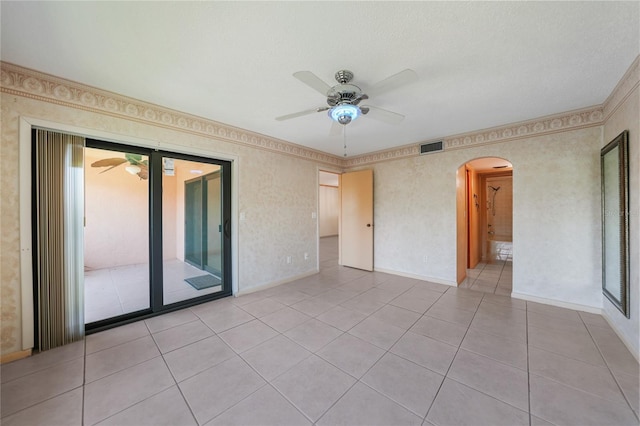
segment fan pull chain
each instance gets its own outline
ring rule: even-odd
[[[344,157],[347,157],[347,152],[346,135],[346,125],[343,125],[343,134],[344,152]]]

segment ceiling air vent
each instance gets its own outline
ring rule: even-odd
[[[439,142],[435,142],[423,144],[420,145],[420,155],[443,151],[443,141],[437,141]]]

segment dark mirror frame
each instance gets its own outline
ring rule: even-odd
[[[629,282],[629,217],[628,202],[629,198],[628,175],[628,132],[626,129],[601,150],[602,230],[602,287],[604,295],[628,318],[630,317]],[[617,178],[617,188],[611,188]],[[619,238],[619,245],[615,240]],[[613,238],[614,244],[610,243]],[[619,283],[617,279],[619,275]]]

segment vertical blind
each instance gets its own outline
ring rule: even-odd
[[[82,339],[84,335],[84,302],[83,298],[84,276],[84,262],[83,258],[84,244],[84,172],[83,168],[84,138],[78,136],[62,134],[44,130],[36,130],[35,141],[35,174],[34,178],[35,192],[35,232],[36,238],[35,251],[37,259],[35,263],[35,272],[37,299],[38,344],[40,350],[46,350]]]

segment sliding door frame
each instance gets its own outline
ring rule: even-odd
[[[163,292],[163,225],[162,192],[163,158],[167,157],[177,159],[219,165],[222,182],[222,204],[223,230],[229,229],[231,222],[231,196],[232,190],[231,167],[232,163],[228,161],[182,153],[157,150],[148,148],[87,138],[85,144],[86,148],[93,148],[145,155],[149,158],[149,278],[150,304],[148,308],[86,324],[86,334],[88,334],[157,315],[225,297],[231,296],[233,291],[232,280],[232,267],[231,260],[232,254],[231,233],[223,231],[223,266],[222,287],[221,291],[184,300],[165,305]]]

